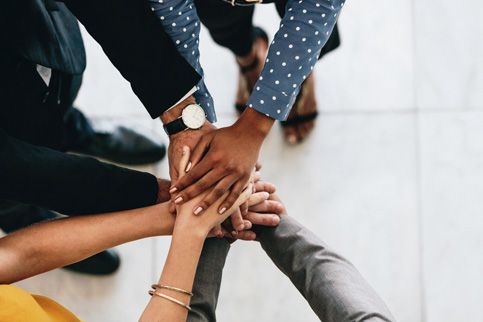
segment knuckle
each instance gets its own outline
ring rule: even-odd
[[[262,223],[265,225],[269,224],[268,223],[268,217],[267,216],[263,216],[262,219]]]
[[[190,200],[192,197],[192,193],[188,190],[186,191],[184,191],[181,195],[181,196],[183,199],[184,200]]]
[[[210,159],[211,161],[211,162],[215,163],[219,163],[223,158],[219,153],[215,153],[213,154],[212,154]]]
[[[219,198],[224,194],[226,190],[223,188],[218,187],[220,188],[215,188],[213,192],[216,197]]]
[[[189,172],[185,175],[186,180],[183,181],[189,181],[191,182],[195,180],[196,179],[195,174],[195,173],[191,171]]]
[[[205,180],[199,180],[197,184],[198,188],[204,191],[205,190],[209,187],[209,185],[207,181]]]
[[[237,167],[233,167],[232,172],[238,176],[243,176],[245,173],[243,168],[238,166]]]
[[[204,200],[198,205],[201,207],[204,209],[210,208],[209,207],[211,204],[211,202]]]
[[[269,207],[269,212],[276,212],[277,209],[277,205],[272,203],[270,203],[268,209]]]

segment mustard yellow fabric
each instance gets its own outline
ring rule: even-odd
[[[0,321],[17,322],[84,322],[60,304],[46,297],[29,293],[15,286],[9,285],[0,285]]]

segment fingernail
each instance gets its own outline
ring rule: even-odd
[[[296,137],[293,135],[289,135],[288,138],[288,142],[292,144],[296,143]]]
[[[172,187],[169,191],[171,194],[177,191],[177,188],[176,187]]]
[[[242,224],[238,225],[236,229],[239,231],[242,231],[243,230],[245,226],[243,222]]]
[[[183,155],[187,153],[188,149],[188,146],[184,146],[182,152]]]
[[[224,207],[218,212],[221,214],[222,214],[226,211],[226,207]]]
[[[234,238],[237,234],[237,232],[236,231],[232,231],[231,234]]]
[[[272,221],[274,225],[278,225],[280,221],[280,218],[278,216],[274,216],[272,219]]]
[[[186,172],[188,172],[191,168],[192,164],[193,163],[189,162],[185,171]]]
[[[175,204],[178,204],[183,201],[183,199],[181,196],[176,199],[175,200]]]
[[[200,214],[203,210],[203,208],[202,207],[198,207],[194,212],[195,216],[196,215]]]

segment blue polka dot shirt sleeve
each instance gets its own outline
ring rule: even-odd
[[[289,0],[286,7],[286,13],[270,46],[264,68],[248,102],[248,106],[277,120],[285,120],[288,116],[293,105],[302,83],[311,72],[323,47],[327,41],[333,29],[344,3],[340,0]]]
[[[204,74],[199,59],[199,43],[200,21],[192,0],[180,1],[158,0],[148,0],[152,10],[160,20],[164,30],[171,38],[175,44],[178,51],[197,72],[203,77],[197,85],[197,90],[193,95],[198,103],[202,106],[210,122],[216,122],[216,117],[213,100],[204,82]]]

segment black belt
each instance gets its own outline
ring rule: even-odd
[[[254,5],[258,3],[267,2],[271,2],[273,1],[259,0],[222,0],[225,2],[229,3],[233,6],[250,6]]]

